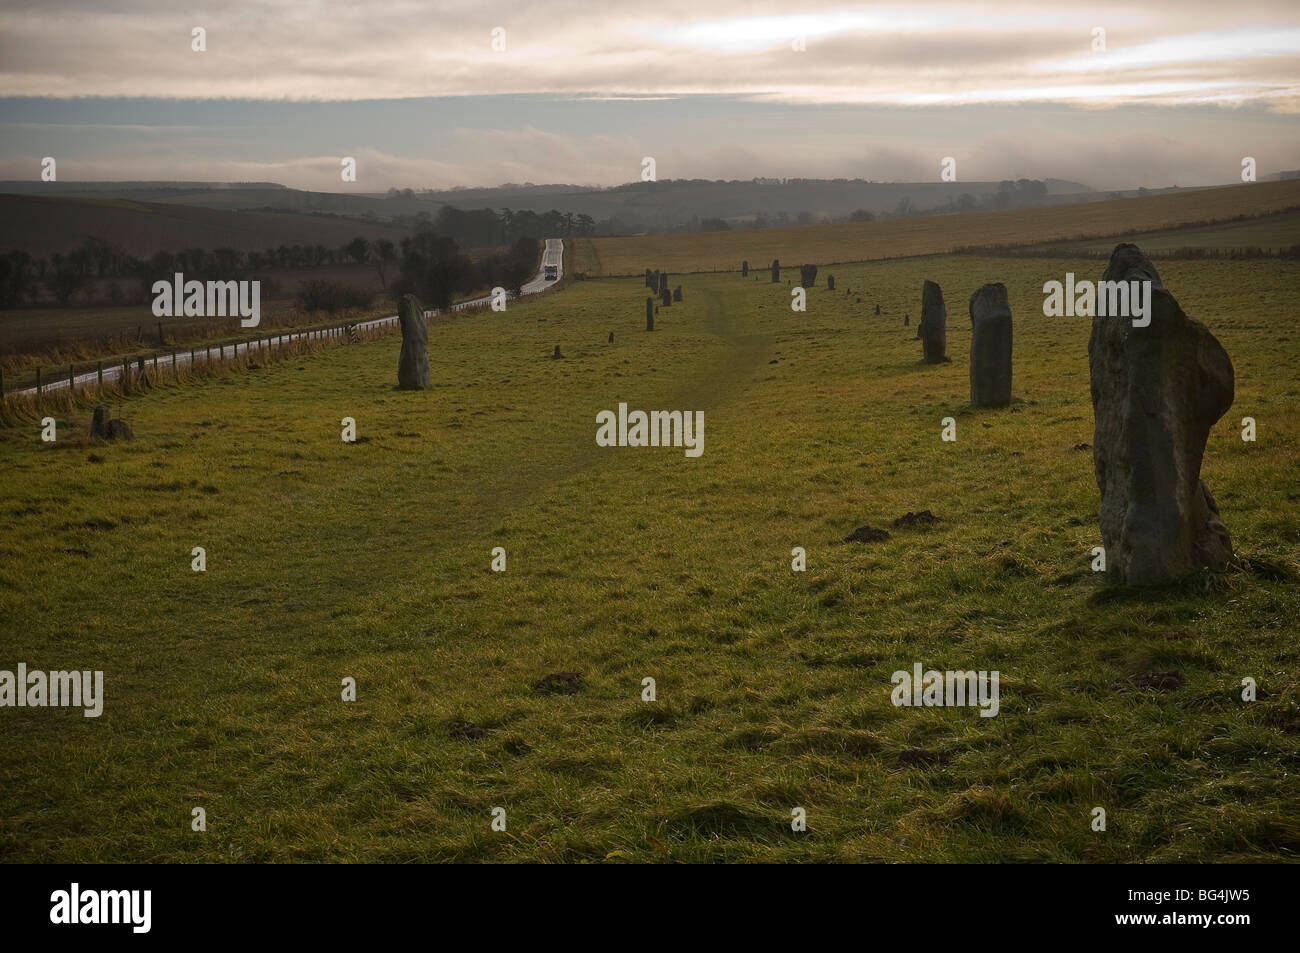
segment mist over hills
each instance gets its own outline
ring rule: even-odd
[[[443,207],[563,213],[592,219],[597,235],[795,224],[844,220],[856,212],[874,217],[1027,205],[1104,196],[1081,183],[1052,179],[1032,184],[1024,178],[1016,182],[879,182],[846,179],[758,178],[744,181],[670,180],[631,183],[607,188],[559,184],[507,184],[493,188],[391,189],[386,193],[304,191],[270,183],[0,181],[0,193],[101,201],[109,199],[225,210],[304,213],[413,226],[424,216],[434,219]]]
[[[1078,203],[1183,189],[1102,191],[1064,179],[951,182],[879,182],[857,179],[757,178],[749,180],[666,180],[601,187],[559,184],[508,183],[494,188],[391,189],[386,193],[305,191],[270,182],[175,182],[159,181],[75,182],[3,181],[0,190],[0,249],[21,248],[40,255],[76,246],[87,234],[102,237],[140,255],[189,244],[252,250],[283,242],[342,243],[355,236],[397,239],[424,225],[449,226],[446,208],[469,212],[488,209],[505,218],[518,213],[535,213],[553,224],[568,221],[556,234],[621,235],[781,226]],[[468,231],[457,239],[483,245]],[[1296,173],[1280,173],[1267,178],[1284,179]]]

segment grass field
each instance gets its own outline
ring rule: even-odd
[[[647,267],[677,273],[740,270],[742,260],[748,260],[752,268],[767,268],[775,257],[788,267],[807,262],[823,264],[947,253],[964,246],[1019,245],[1172,228],[1185,224],[1227,220],[1246,215],[1262,215],[1300,206],[1300,179],[1061,206],[896,219],[858,223],[621,238],[576,238],[573,270],[592,276],[640,275]]]
[[[5,709],[0,761],[0,857],[13,861],[545,861],[610,860],[1165,861],[1294,860],[1300,848],[1299,586],[1233,570],[1216,583],[1137,594],[1107,588],[1088,568],[1099,534],[1091,452],[1086,319],[1042,317],[1042,282],[1067,272],[1099,276],[1098,262],[951,257],[835,266],[839,291],[812,290],[807,314],[791,313],[788,287],[726,274],[684,278],[684,296],[645,333],[640,279],[577,282],[562,292],[433,328],[431,391],[395,392],[396,337],[121,402],[137,440],[108,446],[83,437],[89,414],[61,420],[57,443],[42,444],[37,423],[0,431],[5,533],[0,540],[0,669],[103,669],[107,701],[97,720],[70,709]],[[1211,434],[1203,470],[1239,552],[1296,568],[1300,374],[1296,262],[1160,263],[1165,285],[1222,340],[1237,369],[1236,403]],[[992,279],[1007,283],[1015,316],[1015,404],[1005,411],[968,410],[966,297]],[[892,707],[890,674],[918,663],[937,669],[999,669],[1001,713]],[[633,408],[705,411],[705,453],[595,446],[595,414],[622,401]],[[923,278],[940,281],[949,304],[948,365],[923,366],[914,333]],[[573,694],[534,691],[547,674],[579,672]],[[892,519],[927,508],[942,520],[930,528],[892,529]],[[839,542],[862,523],[891,530],[885,543]],[[679,263],[637,252],[618,268]],[[355,417],[360,443],[339,440],[342,417]],[[1239,700],[1244,676],[1259,680],[1259,701]],[[1238,437],[1244,415],[1258,420],[1257,443]],[[807,548],[807,573],[790,571],[793,546]],[[206,547],[207,573],[190,571],[192,547]],[[489,571],[494,546],[507,549],[507,572]],[[957,442],[939,440],[944,416],[957,419]],[[192,808],[207,810],[207,833],[190,831]],[[1107,832],[1089,829],[1094,806],[1107,809]],[[342,678],[357,679],[357,701],[340,701]],[[807,810],[808,832],[791,831],[792,808]],[[735,265],[745,252],[724,243],[716,259]],[[657,679],[657,702],[642,702],[642,678]],[[492,808],[506,809],[507,831],[491,831]]]
[[[1300,211],[1291,211],[1238,222],[1228,222],[1212,225],[1172,229],[1149,233],[1132,240],[1149,253],[1171,252],[1184,248],[1198,248],[1222,250],[1237,250],[1254,247],[1275,251],[1287,249],[1300,243]],[[1113,238],[1076,243],[1083,251],[1108,256],[1115,243]]]
[[[397,242],[410,231],[393,224],[303,213],[221,209],[90,196],[26,195],[0,193],[0,250],[21,249],[36,257],[69,251],[90,234],[106,240],[130,254],[145,258],[162,249],[231,247],[243,251],[261,251],[284,244],[323,244],[336,249],[358,235],[369,241],[384,238]]]

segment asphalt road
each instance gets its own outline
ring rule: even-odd
[[[285,332],[211,348],[193,348],[194,365],[210,360],[225,361],[246,353],[269,349],[307,338],[333,339],[345,336],[346,330],[340,327],[317,331]],[[522,286],[522,294],[541,293],[556,282],[545,280],[544,274],[546,265],[557,265],[557,275],[563,277],[563,242],[559,239],[546,239],[541,266],[535,278]],[[162,366],[188,367],[191,362],[191,350],[174,349],[171,354],[158,353],[158,364]],[[356,323],[358,329],[371,329],[398,324],[398,315],[384,317]],[[65,376],[42,383],[42,392],[53,392],[69,388],[69,378]],[[123,373],[122,363],[106,364],[103,368],[104,382],[116,381]],[[490,295],[454,304],[450,309],[454,311],[487,305],[491,300]],[[98,371],[75,375],[77,387],[89,386],[98,382]],[[36,395],[36,387],[9,392]],[[440,314],[439,310],[425,311],[426,318]],[[153,364],[151,359],[146,362],[146,366]]]

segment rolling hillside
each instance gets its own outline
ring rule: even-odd
[[[1104,236],[1229,220],[1244,216],[1275,213],[1300,205],[1300,181],[1290,180],[1059,206],[865,222],[697,234],[575,239],[575,271],[592,277],[641,274],[647,266],[680,273],[739,269],[743,259],[753,268],[766,268],[775,257],[788,267],[808,261],[824,264],[946,253],[965,246],[1031,243]]]
[[[0,252],[18,248],[38,257],[71,249],[91,235],[110,241],[132,255],[143,258],[163,249],[230,247],[242,251],[263,250],[283,244],[320,244],[336,248],[359,236],[371,240],[385,237],[396,242],[410,233],[408,229],[398,226],[325,216],[284,212],[219,210],[186,205],[145,202],[116,198],[58,197],[0,194]]]

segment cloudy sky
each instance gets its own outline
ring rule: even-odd
[[[943,156],[956,158],[958,180],[1059,177],[1107,188],[1238,182],[1242,156],[1256,157],[1260,174],[1300,168],[1300,4],[1293,0],[1049,3],[895,3],[845,5],[806,0],[806,6],[731,0],[512,4],[496,2],[368,2],[241,0],[186,6],[128,0],[7,0],[0,12],[0,179],[38,179],[42,156],[57,157],[60,181],[142,179],[264,181],[337,192],[536,181],[608,186],[640,178],[642,156],[655,156],[659,178],[860,177],[881,180],[936,180]],[[358,182],[340,182],[341,156],[357,159]],[[205,52],[192,50],[194,28],[205,30]]]

